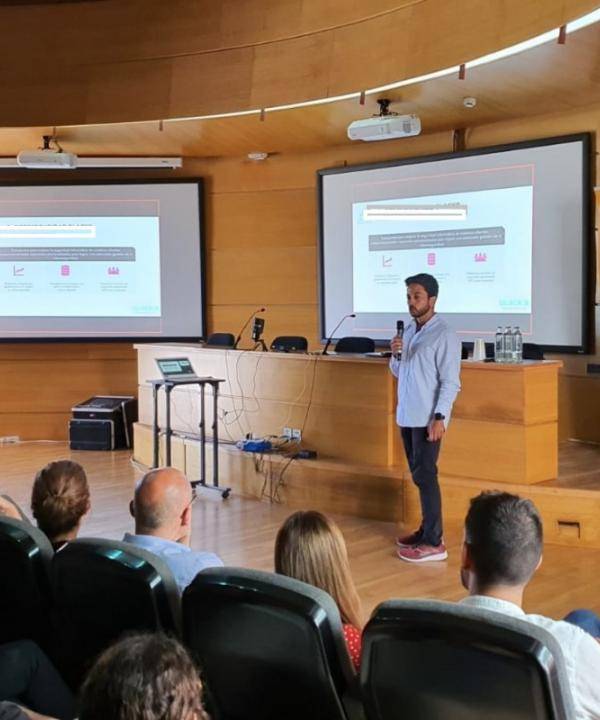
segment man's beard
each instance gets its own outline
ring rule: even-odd
[[[416,308],[409,307],[409,313],[413,318],[417,318],[421,317],[429,312],[430,308],[428,307],[425,308],[421,310],[417,310]]]

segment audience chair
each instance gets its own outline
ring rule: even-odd
[[[537,360],[539,361],[544,360],[544,354],[540,346],[534,343],[523,343],[523,359],[532,360]]]
[[[233,568],[215,568],[202,571],[184,592],[182,609],[184,640],[199,662],[207,688],[211,713],[214,720],[344,720],[360,717],[355,710],[357,682],[346,648],[339,612],[332,598],[324,592],[294,579],[270,573]]]
[[[308,343],[307,338],[300,336],[278,336],[272,341],[270,348],[271,351],[280,352],[307,352],[308,348]]]
[[[50,624],[50,593],[49,570],[53,554],[52,546],[44,533],[27,521],[0,516],[0,569],[2,580],[0,595],[0,643],[21,639],[31,639],[46,648],[51,635]]]
[[[567,720],[574,717],[568,681],[561,651],[554,637],[541,628],[520,619],[440,601],[394,601],[383,602],[376,609],[364,631],[360,682],[367,720],[396,720],[407,718],[414,720],[475,720],[481,718],[488,720]]]
[[[180,606],[177,586],[170,570],[160,558],[149,552],[125,542],[85,538],[68,543],[53,559],[51,573],[52,586],[54,595],[57,632],[61,640],[61,655],[57,659],[64,675],[73,688],[77,687],[97,655],[126,632],[160,630],[179,635],[180,625]]]
[[[213,347],[233,348],[235,343],[235,336],[231,333],[213,333],[207,337],[206,346]]]
[[[375,351],[375,343],[371,338],[363,337],[354,337],[350,336],[341,338],[337,343],[335,347],[335,353],[348,353],[363,354]]]
[[[9,502],[13,506],[20,516],[21,520],[25,522],[30,523],[30,521],[21,508],[10,496],[6,494],[2,494],[0,497],[4,500]]]

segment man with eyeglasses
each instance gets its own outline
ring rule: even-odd
[[[124,540],[153,553],[160,557],[171,570],[181,593],[189,585],[198,573],[205,568],[223,566],[222,560],[216,555],[210,552],[191,550],[190,541],[192,522],[192,506],[196,496],[184,474],[173,468],[160,468],[148,471],[137,485],[133,500],[130,505],[130,511],[135,520],[135,534],[125,533]]]

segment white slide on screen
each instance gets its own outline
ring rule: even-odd
[[[197,339],[203,336],[201,223],[200,212],[200,187],[198,182],[169,183],[125,183],[87,185],[0,187],[0,338],[113,338]]]
[[[444,287],[446,313],[468,313],[472,308],[471,296],[477,292],[477,310],[481,313],[529,313],[531,304],[532,191],[530,186],[414,198],[408,202],[389,200],[376,203],[354,203],[353,208],[353,271],[354,311],[380,313],[393,306],[405,288],[404,279],[397,272],[398,267],[417,267],[425,261],[427,268]]]
[[[69,316],[74,317],[112,316],[117,317],[161,316],[159,224],[158,217],[79,217],[75,223],[72,218],[41,218],[2,218],[0,225],[0,258],[5,276],[12,271],[12,280],[5,280],[0,291],[7,299],[18,295],[19,315],[33,317]],[[0,316],[14,313],[13,302],[0,302]]]
[[[480,337],[492,342],[497,326],[520,326],[525,342],[536,343],[549,349],[583,352],[588,342],[587,329],[586,265],[590,240],[589,215],[589,136],[585,134],[462,153],[319,171],[322,337],[327,338],[341,317],[353,312],[357,317],[346,320],[337,335],[367,336],[383,342],[392,336],[398,319],[408,322],[405,278],[422,272],[436,277],[440,288],[436,309],[465,342]]]

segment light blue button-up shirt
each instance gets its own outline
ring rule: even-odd
[[[426,427],[433,420],[435,412],[445,415],[446,428],[450,418],[453,403],[460,388],[461,347],[456,333],[450,329],[440,316],[435,315],[417,332],[417,323],[412,321],[404,333],[401,359],[390,358],[390,370],[398,379],[397,424],[402,427]]]
[[[123,540],[159,556],[166,564],[172,572],[181,594],[201,570],[211,567],[222,567],[224,562],[214,553],[199,551],[193,551],[186,545],[158,537],[147,535],[137,535],[126,533]]]

